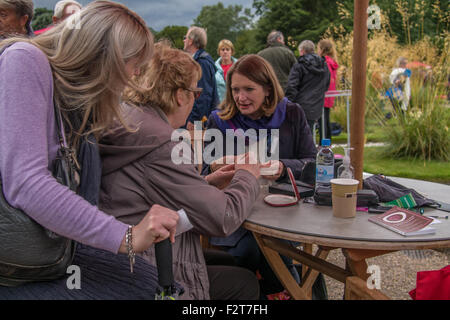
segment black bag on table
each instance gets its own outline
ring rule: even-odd
[[[368,207],[376,205],[379,203],[379,199],[377,195],[373,190],[368,190],[362,189],[357,191],[357,207]],[[321,186],[315,190],[314,196],[314,200],[317,204],[321,205],[332,206],[332,195],[331,186]]]
[[[75,252],[75,245],[74,241],[58,235],[40,225],[21,210],[10,206],[4,197],[0,175],[0,285],[7,286],[17,286],[28,282],[53,280],[65,275],[68,267],[72,262]],[[59,109],[55,109],[55,115],[60,142],[60,147],[53,165],[53,175],[59,183],[68,186],[71,190],[76,191],[78,184],[77,174],[72,155],[72,151],[66,146]]]
[[[433,200],[425,197],[413,189],[412,188],[408,188],[382,175],[378,174],[364,179],[363,183],[364,189],[369,189],[375,191],[379,198],[381,202],[389,202],[397,199],[409,194],[411,194],[417,204],[417,207],[428,206],[435,206],[438,204]]]

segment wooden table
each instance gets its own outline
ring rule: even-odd
[[[373,257],[400,250],[415,249],[433,249],[450,247],[450,220],[440,219],[441,223],[435,225],[436,233],[432,235],[426,235],[411,237],[405,237],[368,221],[370,214],[363,212],[357,212],[355,218],[346,219],[333,217],[331,207],[306,203],[284,208],[274,208],[269,206],[262,201],[263,194],[255,205],[251,214],[243,226],[248,230],[252,231],[258,244],[278,278],[294,299],[311,299],[311,289],[314,282],[320,272],[344,283],[351,278],[365,284],[368,277],[366,259]],[[417,180],[400,178],[390,178],[403,185],[410,187],[432,199],[449,202],[450,186]],[[304,266],[301,285],[298,285],[282,261],[280,254],[293,258]],[[346,269],[342,268],[326,261],[329,252],[334,249],[341,249],[346,259]],[[426,208],[424,216],[433,215],[445,217],[450,213],[438,210]],[[303,248],[298,248],[287,244],[278,239],[292,240],[303,244]],[[369,292],[365,289],[365,294],[375,298],[384,298],[384,295],[376,290]],[[312,250],[312,244],[318,245],[318,250],[313,255]]]

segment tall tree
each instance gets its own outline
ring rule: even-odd
[[[323,0],[317,0],[313,1],[305,0],[253,0],[253,6],[256,10],[256,14],[260,16],[257,26],[257,40],[265,44],[267,35],[273,30],[278,30],[284,33],[285,39],[291,39],[288,44],[294,51],[296,45],[300,41],[308,39],[315,42],[319,40],[321,35],[325,32],[331,22],[337,20],[339,17],[337,13],[337,6],[335,1]]]
[[[184,45],[183,41],[183,37],[186,35],[188,28],[185,26],[168,26],[159,32],[155,32],[155,36],[157,40],[166,39],[172,42],[173,46],[179,49],[183,49]]]
[[[52,24],[52,22],[53,10],[49,10],[45,8],[37,8],[34,10],[34,14],[32,22],[32,26],[33,30],[37,30],[45,28]]]
[[[228,7],[224,7],[223,3],[220,2],[215,5],[207,6],[203,6],[199,16],[194,21],[194,25],[207,29],[208,41],[206,50],[215,58],[218,58],[217,47],[220,40],[225,39],[235,42],[239,33],[245,30],[251,23],[252,16],[248,8],[243,11],[243,7],[240,5],[229,5]]]

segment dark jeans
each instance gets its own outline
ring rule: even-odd
[[[208,250],[210,249],[204,251],[205,260],[207,265],[207,271],[210,284],[210,296],[211,300],[257,300],[260,296],[260,290],[258,281],[255,275],[248,270],[237,266],[234,258],[226,252],[218,250]]]
[[[72,264],[80,268],[80,288],[74,288],[70,289],[68,285],[72,283],[71,279],[74,273],[63,278],[51,281],[30,283],[15,287],[4,287],[0,286],[0,300],[154,300],[158,286],[158,276],[156,267],[148,264],[145,260],[136,255],[136,262],[134,266],[134,273],[130,273],[129,260],[127,255],[123,254],[114,254],[109,252],[84,245],[78,243],[76,254]]]
[[[252,234],[248,231],[245,236],[241,239],[235,247],[221,247],[234,257],[238,266],[245,268],[255,273],[258,271],[262,277],[260,284],[262,295],[266,295],[276,293],[284,290],[284,288],[276,276],[265,258]],[[298,273],[292,262],[292,259],[282,256],[281,258],[296,281],[300,283],[300,278]]]

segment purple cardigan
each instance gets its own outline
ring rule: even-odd
[[[51,175],[51,165],[58,148],[57,136],[55,130],[53,99],[53,80],[50,66],[46,56],[35,46],[22,42],[13,45],[6,49],[0,57],[0,167],[5,197],[11,205],[21,209],[40,224],[56,233],[94,247],[117,253],[127,229],[127,225],[104,213],[67,188],[56,181]]]

